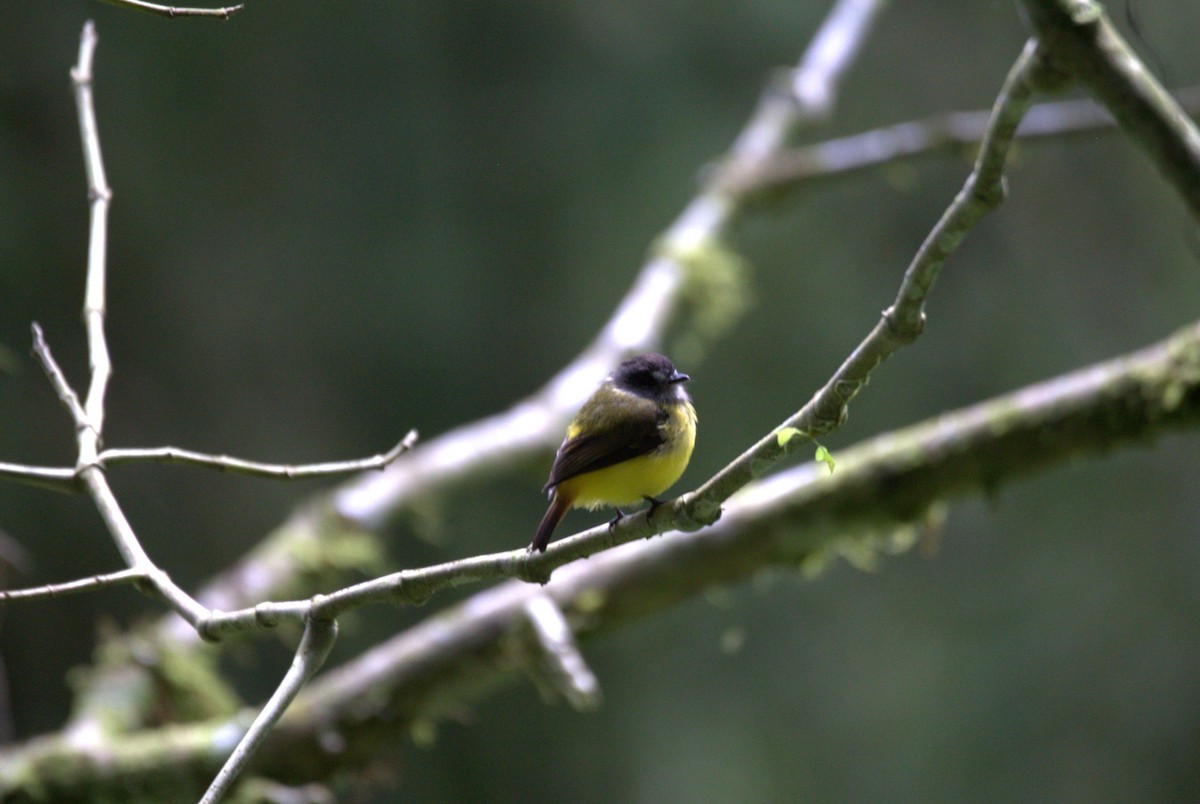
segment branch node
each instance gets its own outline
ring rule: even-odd
[[[255,608],[255,621],[264,628],[274,628],[279,624],[280,618],[276,607],[267,603],[259,603]]]
[[[196,630],[198,634],[205,642],[212,643],[219,643],[222,639],[222,632],[215,625],[216,619],[224,615],[223,611],[213,609],[208,616],[196,623]]]
[[[431,597],[437,586],[426,578],[403,571],[367,584],[386,582],[387,588],[386,599],[418,606],[424,605]],[[323,612],[327,609],[335,615],[347,608],[353,608],[356,604],[354,595],[339,595],[327,599],[331,602],[327,605],[323,602],[321,607]]]
[[[922,333],[926,323],[926,316],[923,310],[916,316],[911,318],[901,317],[896,305],[891,305],[882,312],[883,321],[890,335],[902,345],[906,345],[915,341]]]
[[[516,560],[516,570],[515,575],[518,579],[528,583],[536,583],[544,586],[551,578],[552,570],[544,566],[544,559],[545,553],[538,553],[528,550],[524,556]],[[554,550],[553,545],[547,550]]]
[[[691,532],[713,524],[721,517],[722,509],[718,502],[700,496],[693,492],[685,492],[675,502],[673,516],[675,528],[685,532]]]
[[[980,182],[977,178],[978,174],[973,174],[969,179],[971,196],[985,209],[989,211],[998,207],[1005,201],[1008,195],[1008,187],[1006,177],[1002,174],[998,174],[993,181]]]

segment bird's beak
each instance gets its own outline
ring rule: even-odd
[[[669,382],[673,384],[676,383],[685,382],[691,380],[690,376],[677,371],[676,371],[669,377]]]

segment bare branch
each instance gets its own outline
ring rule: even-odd
[[[126,6],[136,9],[172,18],[177,17],[214,17],[226,19],[233,14],[243,10],[245,4],[216,8],[179,7],[163,5],[142,0],[105,0],[113,5]]]
[[[192,627],[207,638],[216,638],[221,633],[204,627],[215,615],[173,582],[148,556],[112,491],[105,473],[105,460],[115,463],[153,460],[183,463],[269,477],[310,477],[383,468],[412,447],[416,438],[415,430],[386,453],[368,459],[296,466],[266,464],[172,448],[98,451],[103,429],[105,393],[112,369],[104,331],[107,211],[112,195],[103,166],[92,91],[93,60],[98,38],[90,20],[83,28],[77,65],[70,71],[75,89],[91,204],[91,216],[84,318],[88,339],[91,381],[86,401],[82,404],[50,350],[39,324],[32,324],[33,350],[61,401],[71,414],[75,424],[78,455],[74,470],[0,464],[0,475],[59,488],[75,487],[86,492],[92,499],[129,570],[123,572],[46,587],[39,591],[9,595],[12,599],[88,589],[134,580],[141,591],[158,595]],[[272,611],[260,611],[256,617],[243,618],[233,630],[271,626]],[[295,611],[286,605],[274,608],[294,617]],[[302,617],[312,606],[294,607]]]
[[[46,375],[60,400],[71,415],[77,431],[82,431],[89,427],[87,416],[77,395],[66,378],[64,373],[54,358],[46,342],[40,325],[35,322],[31,326],[33,337],[32,351],[39,360]]]
[[[43,467],[0,462],[0,477],[55,491],[66,492],[78,491],[78,487],[75,470],[70,468]]]
[[[106,449],[99,454],[99,461],[108,467],[123,463],[152,462],[198,466],[239,474],[277,479],[300,479],[383,469],[414,446],[418,436],[416,430],[411,430],[402,440],[385,453],[361,459],[311,464],[291,465],[271,464],[252,461],[221,455],[212,455],[174,447],[136,449]]]
[[[840,0],[828,14],[790,77],[786,93],[774,87],[764,94],[754,115],[736,139],[720,171],[743,170],[773,156],[799,126],[816,123],[831,116],[840,82],[856,58],[876,19],[886,4],[880,0]],[[724,186],[723,175],[713,177],[714,185]]]
[[[263,708],[226,762],[201,800],[201,804],[214,804],[228,792],[258,747],[282,716],[303,686],[323,664],[334,644],[338,630],[336,622],[309,618],[305,630],[290,667],[274,694]]]
[[[535,679],[545,677],[553,689],[563,696],[578,711],[589,711],[599,707],[602,697],[598,680],[583,658],[571,628],[562,610],[548,594],[535,594],[525,602],[524,611],[534,635],[541,660],[532,670]]]
[[[832,115],[841,80],[856,59],[876,18],[886,4],[881,0],[855,0],[839,2],[832,9],[808,48],[793,77],[791,85],[792,94],[799,106],[801,113],[811,121],[825,119]]]
[[[943,113],[825,141],[786,149],[762,165],[756,173],[734,174],[730,180],[731,190],[764,201],[773,200],[786,193],[808,186],[815,180],[836,178],[855,172],[876,168],[906,158],[978,145],[986,134],[991,115],[991,111],[961,111]],[[1089,99],[1038,103],[1030,108],[1017,130],[1019,140],[1053,138],[1115,128],[1115,120],[1104,107]],[[1177,90],[1175,94],[1181,106],[1191,114],[1200,113],[1200,87],[1192,86]]]
[[[909,341],[918,336],[923,325],[923,307],[944,262],[979,220],[1002,202],[1006,193],[1003,172],[1009,150],[1019,125],[1030,105],[1044,67],[1040,60],[1037,40],[1031,40],[1013,66],[993,108],[991,120],[982,141],[974,169],[960,192],[927,237],[907,270],[895,303],[885,314],[885,322],[900,341]]]
[[[0,602],[64,596],[70,594],[94,591],[113,586],[137,583],[146,579],[145,573],[134,569],[127,569],[67,582],[48,584],[42,586],[13,590],[0,590]]]
[[[209,615],[209,611],[175,584],[166,573],[157,567],[144,550],[109,485],[98,455],[103,428],[105,391],[112,370],[104,330],[106,270],[107,214],[112,193],[106,178],[102,159],[92,91],[93,59],[98,40],[93,22],[89,21],[83,27],[77,65],[70,71],[74,87],[91,204],[90,230],[87,275],[83,315],[87,333],[91,380],[86,400],[82,406],[53,358],[37,324],[33,324],[34,350],[58,394],[74,418],[79,452],[76,467],[78,481],[92,499],[126,565],[144,579],[137,588],[160,595],[173,610],[194,626]]]
[[[102,158],[93,98],[93,59],[98,40],[93,22],[89,20],[83,28],[77,65],[71,72],[75,93],[89,193],[91,215],[87,273],[83,317],[87,333],[91,381],[84,407],[86,424],[90,432],[79,430],[80,465],[94,463],[103,428],[105,395],[112,368],[104,331],[106,293],[107,221],[112,192],[108,184]]]

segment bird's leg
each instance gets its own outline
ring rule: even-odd
[[[608,528],[611,533],[614,530],[619,522],[624,518],[625,514],[619,507],[613,506],[616,512],[612,520],[608,524]]]

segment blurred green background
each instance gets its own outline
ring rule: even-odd
[[[79,319],[88,218],[69,70],[85,18],[98,22],[96,94],[104,153],[113,188],[108,332],[116,370],[109,397],[109,446],[177,445],[274,461],[325,460],[380,452],[411,426],[428,436],[503,408],[536,388],[587,343],[627,288],[652,240],[686,203],[705,167],[729,146],[774,69],[795,63],[829,4],[785,2],[273,2],[254,0],[231,21],[166,20],[83,0],[7,3],[0,43],[0,461],[70,464],[72,427],[28,353],[30,320],[38,320],[73,381],[83,383],[86,362]],[[706,597],[585,646],[606,698],[590,716],[542,704],[529,684],[515,686],[441,727],[431,747],[406,746],[375,772],[409,800],[739,801],[882,800],[1196,801],[1200,796],[1200,473],[1195,434],[1052,472],[953,509],[937,554],[896,556],[868,574],[840,564],[814,582],[776,573]],[[937,285],[924,338],[879,370],[831,448],[1157,341],[1200,312],[1200,234],[1162,181],[1117,133],[1100,133],[1019,147],[1010,176],[1011,200],[973,232]],[[969,155],[928,157],[825,185],[742,223],[737,243],[754,266],[755,307],[691,374],[702,423],[697,452],[680,488],[698,483],[806,400],[890,303],[906,262],[966,176]],[[1011,0],[911,0],[889,8],[845,84],[836,116],[813,140],[951,110],[988,107],[1027,34]],[[114,471],[113,482],[148,550],[189,589],[240,555],[321,483],[282,485],[165,466]],[[159,612],[154,603],[127,590],[5,608],[0,638],[19,738],[55,729],[69,713],[68,668],[86,662],[98,628]],[[29,552],[33,566],[13,586],[63,580],[118,568],[117,555],[85,500],[0,483],[0,527]],[[424,546],[406,531],[391,535],[397,566],[525,545],[543,508],[541,469],[445,502]],[[1136,3],[1141,52],[1176,85],[1200,82],[1200,3]],[[229,667],[248,696],[265,697],[286,660],[285,648],[249,638],[235,642]],[[428,613],[372,608],[340,643],[335,662]]]

